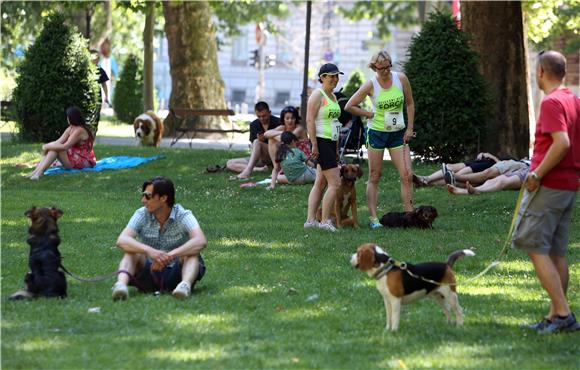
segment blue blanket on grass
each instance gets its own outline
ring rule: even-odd
[[[116,156],[112,157],[108,157],[97,161],[95,167],[91,167],[82,169],[65,169],[61,167],[56,167],[50,168],[44,172],[44,175],[48,175],[66,173],[93,172],[98,172],[109,169],[122,169],[135,167],[154,160],[162,158],[162,156],[144,157]]]

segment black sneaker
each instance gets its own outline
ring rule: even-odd
[[[553,322],[545,318],[539,322],[534,324],[528,325],[523,325],[522,328],[535,331],[542,330],[548,326]]]
[[[453,172],[449,170],[446,171],[444,175],[444,179],[446,184],[454,186],[456,185],[455,178]]]
[[[549,334],[553,334],[563,332],[572,332],[580,330],[580,324],[577,322],[573,312],[563,319],[558,317],[554,318],[550,324],[544,328],[538,331],[538,333],[544,335]]]

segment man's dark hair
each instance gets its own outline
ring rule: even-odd
[[[167,178],[161,176],[157,176],[147,180],[143,184],[142,191],[145,191],[146,187],[153,184],[153,194],[151,195],[167,196],[167,204],[169,207],[173,207],[175,200],[175,188],[173,182]]]
[[[265,102],[264,101],[261,101],[257,102],[254,108],[255,113],[256,112],[261,111],[270,111],[269,105]]]
[[[566,61],[565,57],[561,54],[557,52],[553,51],[543,51],[539,53],[539,62],[543,70],[552,76],[560,80],[564,78],[566,74]]]

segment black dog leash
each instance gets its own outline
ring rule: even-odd
[[[107,280],[119,274],[123,273],[127,274],[129,278],[139,289],[144,290],[143,287],[136,278],[135,276],[128,271],[123,269],[118,270],[109,274],[99,276],[92,278],[84,278],[79,276],[72,273],[67,269],[60,262],[60,267],[66,274],[70,276],[74,279],[78,281],[85,282],[90,282],[92,283]]]

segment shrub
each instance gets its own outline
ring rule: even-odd
[[[420,33],[412,38],[408,54],[409,58],[403,69],[411,82],[416,110],[414,124],[417,136],[410,144],[413,152],[425,160],[460,161],[480,150],[479,143],[484,141],[487,129],[487,115],[490,99],[488,87],[476,67],[477,55],[468,47],[469,36],[458,28],[450,13],[434,12],[424,24]]]
[[[347,80],[342,89],[342,93],[347,97],[350,98],[366,81],[365,75],[360,69],[356,68],[350,74]],[[359,105],[362,109],[372,110],[372,104],[370,98],[366,97]]]
[[[134,119],[143,112],[143,87],[142,64],[139,58],[134,55],[129,55],[125,62],[115,87],[115,93],[113,99],[113,106],[118,119],[123,122],[132,124]]]
[[[365,77],[363,73],[360,69],[357,68],[352,71],[343,87],[342,92],[349,98],[363,85],[365,81]]]
[[[13,93],[17,123],[21,139],[25,141],[45,142],[57,139],[68,125],[65,112],[68,106],[78,106],[90,122],[91,112],[95,111],[99,94],[99,88],[95,76],[95,67],[90,61],[86,40],[78,33],[65,23],[65,18],[60,14],[55,14],[47,18],[39,36],[25,54],[24,59],[18,69],[18,75],[16,81],[16,87]]]

